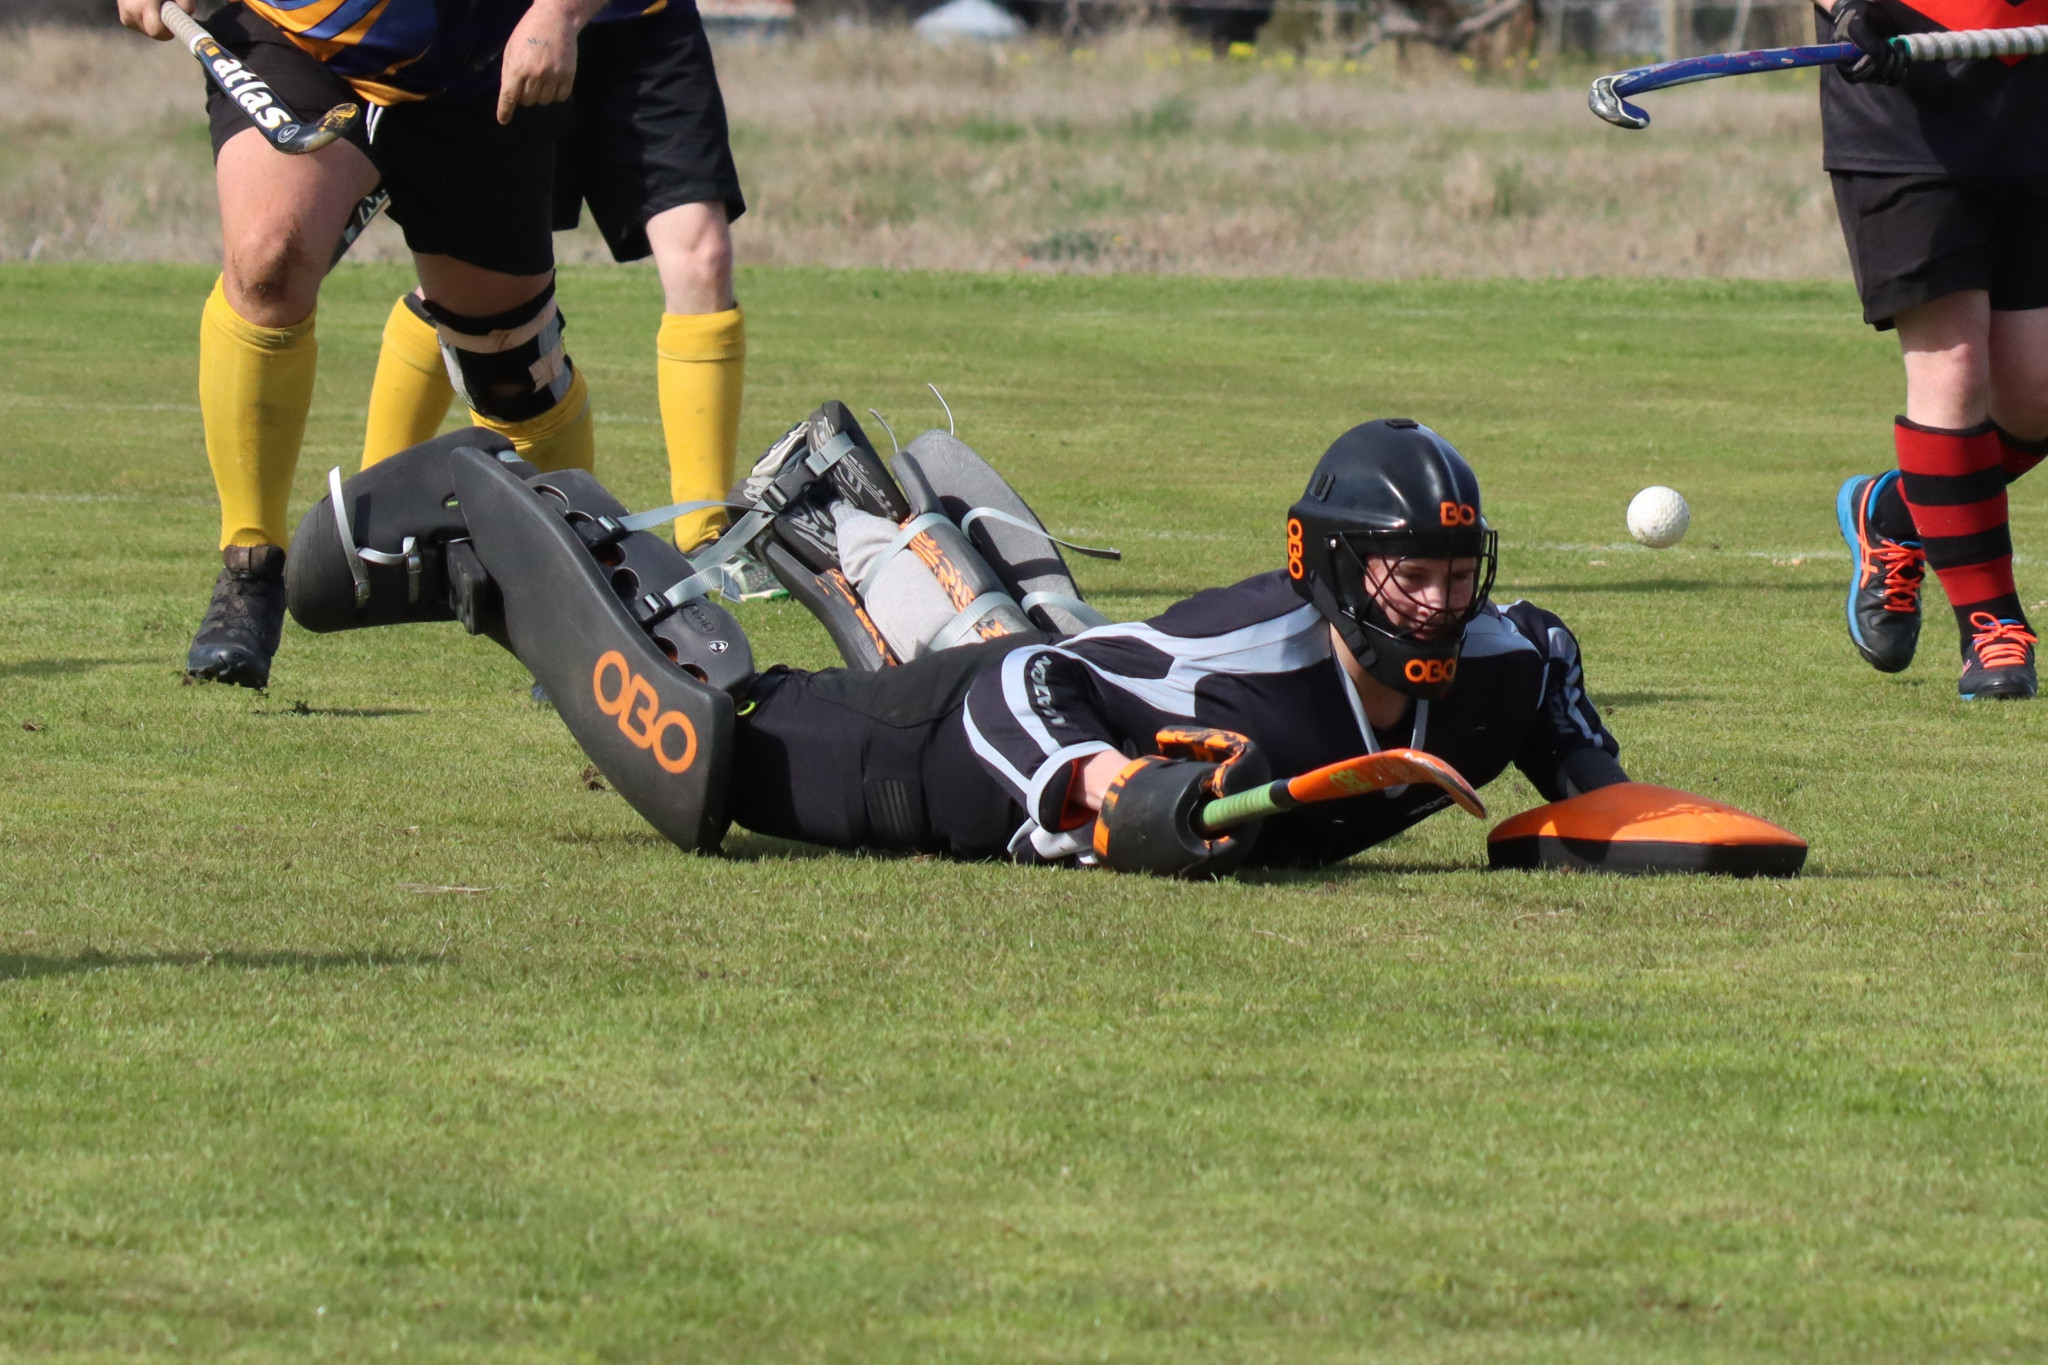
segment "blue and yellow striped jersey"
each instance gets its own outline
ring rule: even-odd
[[[350,84],[366,100],[385,105],[423,99],[471,96],[495,89],[503,46],[528,6],[528,0],[247,0],[248,7]]]
[[[606,4],[593,16],[590,23],[603,23],[642,17],[660,12],[668,6],[670,0],[607,0]]]

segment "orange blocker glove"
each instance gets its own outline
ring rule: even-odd
[[[1189,727],[1161,729],[1154,738],[1160,752],[1134,759],[1110,782],[1095,824],[1092,844],[1101,863],[1115,870],[1185,878],[1222,877],[1237,868],[1250,853],[1259,825],[1254,819],[1212,836],[1198,827],[1198,811],[1213,800],[1270,782],[1270,766],[1249,737],[1228,730]]]

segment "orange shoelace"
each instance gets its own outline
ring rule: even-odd
[[[1867,552],[1871,565],[1865,581],[1872,584],[1882,572],[1885,610],[1904,613],[1916,612],[1919,608],[1919,597],[1925,573],[1926,557],[1922,548],[1872,536]]]
[[[1974,612],[1969,620],[1973,631],[1972,644],[1982,666],[1995,668],[2020,666],[2026,664],[2028,649],[2037,643],[2037,636],[2018,622],[2002,621],[1987,612]]]

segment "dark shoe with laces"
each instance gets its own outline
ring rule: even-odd
[[[1870,525],[1870,513],[1885,480],[1897,474],[1853,476],[1842,485],[1837,498],[1838,524],[1855,562],[1845,608],[1850,639],[1864,659],[1879,671],[1890,673],[1904,670],[1914,658],[1922,623],[1921,590],[1926,571],[1926,556],[1919,542],[1891,540]]]
[[[1988,612],[1974,612],[1970,619],[1972,633],[1964,644],[1964,666],[1958,689],[1962,700],[2014,700],[2034,698],[2038,688],[2035,661],[2036,636],[2024,622],[1998,618]]]
[[[272,661],[279,645],[287,598],[284,580],[285,550],[280,546],[266,545],[253,547],[231,546],[222,551],[223,568],[214,586],[212,598],[189,652],[185,670],[189,679],[233,684],[256,689],[267,687]]]

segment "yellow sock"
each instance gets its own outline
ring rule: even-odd
[[[732,483],[744,379],[745,333],[743,311],[736,306],[724,312],[698,315],[664,314],[657,340],[658,396],[670,466],[671,502],[723,498]],[[686,515],[674,524],[677,546],[688,551],[726,526],[728,518],[721,510]]]
[[[222,506],[221,546],[287,545],[291,529],[286,519],[289,495],[312,397],[317,351],[313,317],[287,328],[260,327],[240,317],[229,304],[218,280],[202,311],[199,356],[199,395],[207,452]]]
[[[574,371],[570,387],[561,401],[540,416],[517,422],[506,422],[471,412],[473,422],[497,432],[510,440],[521,457],[545,472],[574,467],[590,471],[594,465],[594,433],[585,379],[581,370]]]
[[[435,326],[414,311],[410,294],[396,301],[386,322],[370,400],[362,460],[363,468],[435,436],[452,403],[454,392],[445,367]]]

